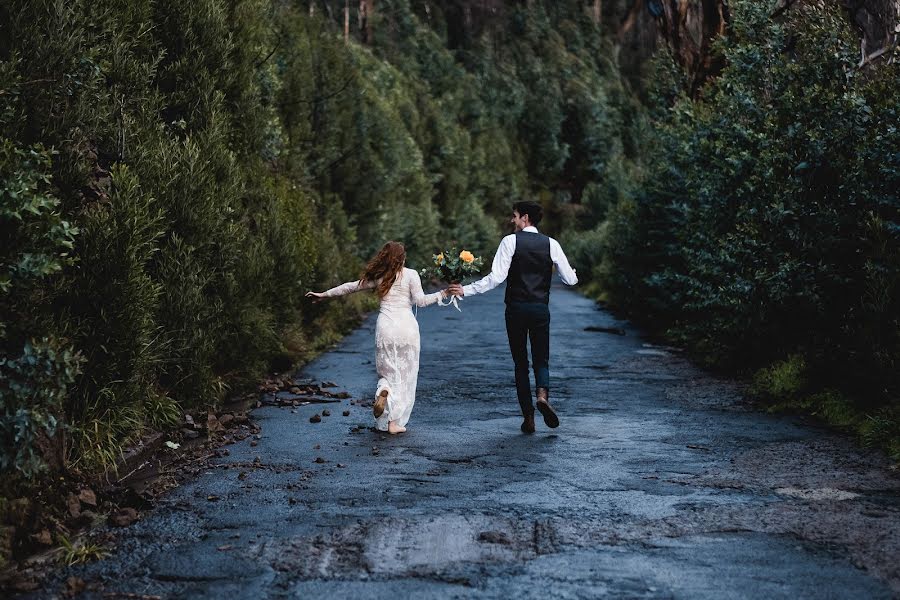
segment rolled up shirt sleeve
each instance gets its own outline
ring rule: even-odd
[[[567,258],[560,245],[556,240],[551,238],[550,242],[551,258],[556,267],[562,282],[571,286],[578,283],[577,275],[574,270],[570,265]]]
[[[508,274],[512,259],[515,253],[516,241],[516,236],[514,234],[504,237],[499,246],[493,260],[491,273],[481,279],[463,287],[463,291],[465,296],[484,293],[493,289],[506,280]]]

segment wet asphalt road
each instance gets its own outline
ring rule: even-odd
[[[291,409],[267,407],[253,411],[263,435],[256,447],[241,441],[195,480],[172,492],[161,504],[119,535],[115,552],[108,559],[64,572],[104,583],[104,590],[176,598],[648,598],[900,598],[900,479],[881,454],[856,449],[850,440],[795,419],[758,413],[742,403],[740,387],[694,368],[674,350],[646,344],[635,330],[570,290],[554,289],[551,306],[551,396],[563,425],[552,432],[539,421],[537,435],[522,435],[503,320],[503,290],[463,301],[463,313],[436,307],[418,310],[423,343],[417,403],[406,435],[392,436],[354,427],[371,425],[370,408],[345,402],[326,406],[332,413],[317,425],[308,420],[322,405]],[[374,394],[374,316],[333,350],[306,367],[298,377],[332,381],[359,400]],[[586,327],[621,327],[627,335],[585,331]]]

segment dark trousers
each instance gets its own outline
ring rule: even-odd
[[[509,303],[506,308],[506,324],[510,348],[515,368],[515,379],[518,399],[524,416],[535,411],[532,403],[527,348],[527,341],[530,337],[533,369],[535,377],[535,387],[549,389],[549,332],[550,316],[548,304],[540,303]]]

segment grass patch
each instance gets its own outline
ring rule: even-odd
[[[887,406],[870,413],[859,409],[860,403],[844,393],[833,389],[812,391],[806,364],[801,355],[791,355],[786,359],[760,370],[754,375],[750,390],[755,397],[765,403],[769,412],[790,412],[808,414],[818,418],[828,425],[848,431],[856,435],[864,447],[883,449],[894,461],[900,461],[900,410],[896,407]]]
[[[73,542],[65,536],[61,534],[57,537],[61,548],[60,562],[65,565],[70,566],[86,563],[103,558],[108,554],[107,550],[102,546],[85,539],[77,539]]]
[[[795,400],[799,398],[807,387],[806,370],[806,364],[804,359],[801,355],[795,354],[790,356],[785,360],[776,363],[769,367],[760,370],[754,375],[750,390],[755,396],[777,400]]]

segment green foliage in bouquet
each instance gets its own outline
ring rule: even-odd
[[[422,277],[429,279],[435,278],[448,283],[461,282],[468,278],[479,274],[483,265],[483,258],[475,257],[471,252],[464,250],[457,252],[455,247],[432,256],[433,265],[421,270]]]

